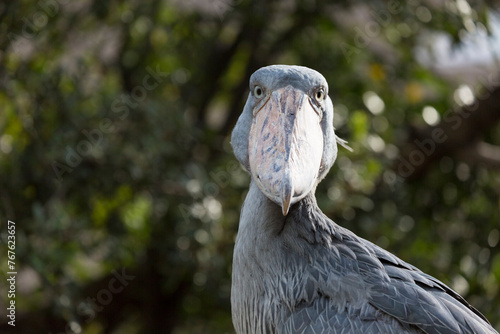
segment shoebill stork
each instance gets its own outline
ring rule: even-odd
[[[320,73],[306,67],[275,65],[259,69],[250,77],[250,95],[233,131],[231,140],[235,155],[251,176],[250,187],[242,208],[237,238],[234,251],[231,299],[233,323],[238,334],[285,333],[496,333],[485,317],[458,294],[441,282],[379,247],[335,223],[321,212],[315,198],[315,189],[334,163],[337,155],[337,143],[343,143],[335,134],[332,122],[334,114],[326,80]]]

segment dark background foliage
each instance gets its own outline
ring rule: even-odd
[[[8,326],[6,317],[0,318],[1,333],[233,333],[230,314],[231,261],[240,207],[250,180],[233,157],[228,138],[246,99],[249,76],[259,67],[276,63],[309,65],[327,77],[336,109],[335,124],[338,134],[349,141],[353,153],[341,148],[336,165],[317,190],[318,204],[332,219],[450,285],[487,316],[500,331],[500,200],[500,138],[499,3],[461,0],[330,2],[321,0],[97,1],[40,0],[0,2],[0,180],[1,270],[0,309],[7,310],[7,220],[16,222],[16,327]]]

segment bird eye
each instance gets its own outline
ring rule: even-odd
[[[315,94],[315,97],[318,102],[321,102],[325,97],[325,92],[323,88],[322,88],[318,90],[317,90]]]
[[[259,86],[255,86],[253,90],[253,93],[256,98],[260,98],[263,97],[264,94],[264,90]]]

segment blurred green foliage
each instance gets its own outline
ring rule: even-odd
[[[240,207],[250,180],[234,159],[229,141],[230,132],[245,103],[249,75],[262,66],[275,63],[298,64],[315,68],[327,78],[336,109],[335,124],[338,133],[355,149],[352,153],[341,148],[336,165],[317,189],[318,204],[332,219],[450,285],[481,311],[500,329],[500,200],[500,172],[486,164],[477,164],[456,152],[447,152],[422,172],[408,179],[398,174],[398,166],[416,128],[428,127],[422,116],[422,108],[432,105],[442,118],[449,111],[460,107],[454,95],[462,79],[449,79],[430,65],[418,60],[418,51],[433,49],[426,44],[438,33],[449,37],[458,49],[469,31],[491,31],[491,20],[499,4],[447,0],[443,2],[414,1],[330,2],[319,0],[264,1],[228,0],[204,1],[81,1],[44,0],[0,3],[0,221],[2,234],[0,271],[3,283],[7,266],[6,221],[16,221],[17,311],[16,328],[7,325],[5,317],[0,325],[2,333],[233,333],[230,314],[231,260]],[[473,130],[492,145],[500,145],[500,125],[493,125]],[[490,69],[472,78],[475,91],[491,89]],[[111,282],[122,269],[131,277],[118,293]],[[0,305],[4,310],[7,292],[2,284]]]

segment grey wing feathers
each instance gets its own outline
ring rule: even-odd
[[[289,282],[294,282],[294,288],[303,292],[304,296],[284,299],[290,302],[279,317],[277,333],[425,333],[432,334],[457,333],[464,334],[469,333],[498,334],[483,316],[454,291],[441,282],[372,243],[337,225],[320,213],[319,210],[297,210],[295,218],[286,221],[284,233],[290,232],[291,237],[283,238],[287,251],[284,266],[289,271]],[[297,242],[297,237],[304,242]]]
[[[377,308],[404,323],[413,325],[430,334],[459,333],[497,333],[483,316],[459,295],[448,287],[438,280],[422,272],[416,268],[400,260],[390,253],[367,241],[360,239],[381,261],[390,281],[378,281],[377,284],[372,284],[372,293],[370,297],[370,303]]]
[[[417,334],[422,332],[416,328],[406,324],[402,324],[392,317],[382,314],[372,306],[368,304],[360,309],[346,309],[345,312],[337,312],[332,305],[332,301],[325,297],[320,297],[312,306],[300,308],[288,319],[279,326],[277,330],[278,333],[311,334],[336,334],[340,333],[385,334]]]

